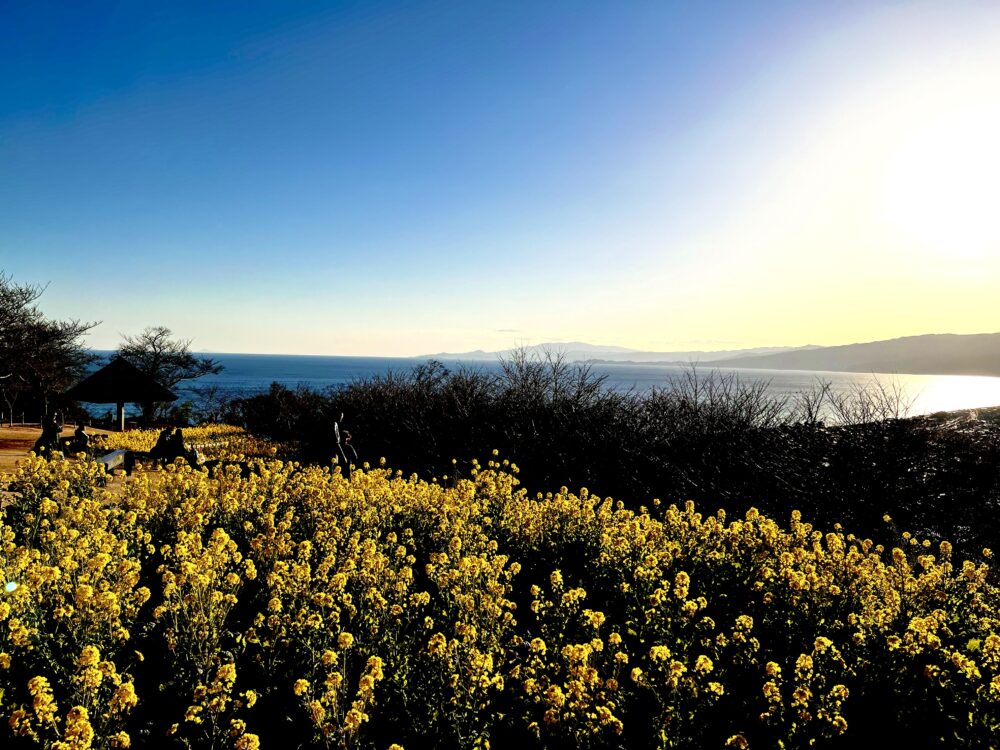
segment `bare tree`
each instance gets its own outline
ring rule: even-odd
[[[874,376],[867,382],[854,382],[848,387],[836,393],[831,391],[829,401],[833,415],[841,425],[857,425],[868,424],[903,418],[909,415],[913,402],[898,379],[882,380]]]
[[[124,335],[117,354],[170,390],[182,382],[221,372],[224,366],[211,358],[195,356],[190,350],[191,339],[176,339],[170,329],[164,326],[152,326],[135,336]],[[148,422],[157,416],[163,407],[153,403],[141,404],[143,419]]]
[[[588,363],[571,363],[565,353],[551,348],[543,348],[541,352],[530,352],[525,346],[510,350],[507,356],[500,358],[499,363],[504,381],[508,388],[533,402],[586,401],[600,394],[607,379],[606,375],[596,374]]]
[[[817,378],[815,386],[809,389],[797,392],[791,400],[790,421],[809,426],[816,426],[825,422],[828,413],[831,396],[832,383]]]

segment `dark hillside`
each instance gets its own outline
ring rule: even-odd
[[[970,335],[936,334],[906,337],[889,340],[787,352],[713,362],[712,366],[760,369],[788,369],[845,372],[1000,376],[1000,333]]]

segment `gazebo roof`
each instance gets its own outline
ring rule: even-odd
[[[136,403],[174,401],[178,398],[175,394],[122,358],[118,357],[66,391],[64,395],[73,400],[95,403]]]

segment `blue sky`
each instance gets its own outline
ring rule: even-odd
[[[961,202],[929,225],[920,206],[940,204],[945,178],[990,196],[995,185],[966,151],[967,170],[948,175],[948,158],[924,166],[925,154],[964,139],[971,124],[993,123],[990,86],[999,70],[1000,12],[990,3],[713,2],[144,3],[0,1],[0,266],[19,281],[49,284],[41,306],[51,315],[103,321],[89,341],[103,349],[147,325],[166,324],[204,350],[403,355],[574,339],[655,349],[843,342],[943,330],[1000,330],[995,313],[968,300],[998,280],[995,222]],[[945,268],[962,304],[920,302]],[[869,135],[881,123],[914,124],[914,142],[897,155],[894,134]],[[968,227],[962,246],[979,247],[954,268],[951,225]],[[859,182],[885,184],[891,195],[846,200]],[[935,113],[959,113],[921,136],[929,96]],[[875,177],[863,168],[887,145],[894,154]],[[913,194],[909,168],[931,187]],[[891,306],[870,299],[889,283]],[[984,130],[975,145],[993,149]],[[844,292],[854,299],[844,316]]]

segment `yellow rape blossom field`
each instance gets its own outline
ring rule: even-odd
[[[249,457],[264,457],[287,454],[288,450],[287,446],[255,437],[239,427],[228,425],[206,425],[183,429],[186,444],[199,446],[200,451],[207,459],[220,459],[237,460]],[[102,451],[110,451],[121,449],[142,452],[148,452],[153,449],[159,434],[157,430],[129,430],[124,432],[113,432],[101,435],[95,439],[95,449]]]
[[[29,456],[5,481],[19,496],[0,517],[0,748],[192,747],[443,748],[531,747],[726,748],[867,747],[996,748],[1000,711],[1000,599],[985,552],[973,562],[954,559],[951,547],[887,530],[885,540],[859,539],[842,529],[816,530],[795,512],[780,522],[751,510],[741,519],[653,501],[636,511],[582,489],[535,496],[519,486],[516,468],[497,458],[473,469],[470,479],[435,482],[367,466],[346,479],[338,469],[260,458],[249,472],[222,464],[209,473],[178,464],[110,484],[101,467],[85,459],[52,462]],[[249,453],[233,431],[232,458]],[[129,447],[144,449],[145,436],[128,433]]]

